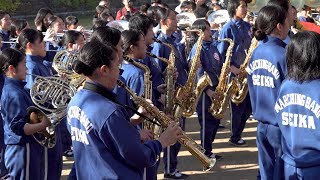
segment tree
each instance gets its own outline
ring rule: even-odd
[[[14,12],[19,6],[21,3],[21,1],[19,0],[0,0],[0,9],[6,11],[10,12]]]

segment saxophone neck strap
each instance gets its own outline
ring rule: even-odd
[[[83,88],[84,89],[92,91],[97,93],[110,100],[116,104],[123,107],[124,108],[128,110],[128,109],[133,111],[133,112],[141,117],[146,120],[150,122],[159,126],[161,125],[157,122],[149,118],[143,114],[137,111],[138,110],[134,108],[123,104],[117,101],[116,96],[115,94],[110,93],[105,89],[104,88],[99,86],[100,85],[93,84],[95,83],[86,82]]]

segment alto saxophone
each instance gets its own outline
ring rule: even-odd
[[[181,144],[185,146],[187,150],[201,162],[204,167],[205,170],[209,170],[215,165],[216,161],[216,159],[207,157],[204,153],[204,149],[195,142],[191,137],[187,136],[185,132],[181,130],[181,134],[184,136],[178,139],[178,140]],[[149,104],[145,99],[137,95],[125,85],[122,81],[118,80],[117,82],[118,86],[125,88],[125,89],[131,96],[134,102],[139,105],[146,109],[147,112],[156,119],[157,119],[164,128],[168,127],[168,126],[172,120],[165,114],[162,112],[160,112],[158,108]]]
[[[238,91],[234,93],[231,97],[231,101],[237,105],[244,101],[245,98],[248,92],[248,89],[246,67],[247,67],[252,55],[254,49],[257,47],[258,43],[257,39],[255,38],[253,38],[245,59],[244,61],[241,65],[239,71],[240,69],[240,73],[236,76],[235,80],[237,81],[232,81],[234,84],[235,82],[238,87]]]
[[[226,53],[226,58],[224,63],[222,67],[219,79],[219,82],[215,90],[215,91],[217,95],[212,101],[212,103],[209,109],[209,111],[214,117],[218,119],[222,119],[224,114],[225,109],[226,109],[229,102],[230,96],[236,92],[238,87],[235,83],[227,83],[229,74],[228,68],[230,67],[230,62],[231,60],[234,43],[231,39],[227,38],[218,41],[227,41],[229,44],[229,46]],[[231,81],[235,81],[233,78]]]
[[[194,88],[195,84],[195,80],[197,73],[198,70],[201,65],[200,57],[202,46],[203,39],[204,35],[203,31],[199,30],[187,30],[190,31],[198,32],[200,33],[199,38],[197,41],[197,45],[195,54],[192,60],[192,63],[190,68],[190,72],[188,76],[188,78],[184,86],[178,88],[177,90],[174,109],[175,115],[175,117],[182,117],[180,116],[188,117],[192,115],[196,110],[197,104],[199,100],[201,94],[205,87],[209,85],[213,86],[212,85],[212,82],[210,78],[207,73],[204,73],[204,74],[199,80],[196,86],[196,88]]]
[[[55,133],[55,128],[66,115],[67,113],[67,106],[73,96],[76,92],[76,87],[70,86],[69,82],[61,78],[57,77],[45,77],[33,75],[36,76],[34,83],[30,91],[30,95],[33,102],[37,107],[32,106],[27,109],[29,115],[34,111],[40,121],[46,118],[51,122],[50,126],[46,128],[46,130],[40,133],[39,132],[37,136],[33,135],[34,139],[41,145],[50,148],[54,147],[56,142],[55,141],[56,134]],[[42,110],[51,113],[46,115]],[[36,123],[38,122],[33,122],[30,118],[30,123]]]
[[[84,75],[78,74],[74,72],[72,68],[72,63],[73,65],[74,61],[79,59],[79,53],[77,52],[71,52],[64,50],[57,52],[55,56],[54,57],[52,67],[57,71],[60,76],[67,76],[67,78],[70,84],[71,85],[77,88],[81,86],[84,82],[86,78],[85,77]]]
[[[151,72],[149,68],[149,67],[141,63],[137,62],[130,58],[126,56],[123,56],[123,59],[128,62],[141,69],[144,71],[144,98],[152,100],[152,89]],[[145,129],[151,130],[153,132],[154,136],[155,139],[159,137],[162,131],[162,128],[158,126],[158,125],[145,120],[142,124],[142,128]]]
[[[162,44],[170,48],[171,50],[169,57],[168,65],[166,69],[166,74],[165,79],[166,87],[165,104],[164,111],[166,114],[173,115],[174,102],[175,86],[175,80],[173,74],[174,74],[175,64],[175,53],[174,48],[171,44],[163,42],[155,38],[153,38],[154,41],[158,43]]]

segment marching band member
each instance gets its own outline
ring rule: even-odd
[[[222,28],[220,35],[220,39],[229,38],[233,40],[235,44],[233,50],[231,61],[230,69],[232,77],[239,74],[239,67],[243,62],[246,56],[245,52],[249,47],[251,43],[251,37],[250,24],[242,20],[245,18],[247,11],[247,5],[246,1],[242,0],[230,0],[228,3],[228,13],[231,18]],[[230,144],[237,146],[247,146],[247,144],[241,137],[244,128],[247,120],[250,117],[251,111],[250,99],[248,95],[243,102],[238,105],[230,102],[231,118],[231,136],[229,140]],[[228,46],[228,42],[222,42],[218,45],[218,49],[224,60]]]
[[[0,117],[0,179],[3,178],[3,179],[7,178],[8,171],[7,170],[5,166],[4,158],[5,150],[4,136],[3,121],[1,114]],[[2,91],[5,79],[5,75],[0,68],[0,99],[1,97]],[[1,102],[0,104],[0,110],[1,108]]]
[[[175,38],[173,34],[177,29],[177,22],[175,13],[173,10],[159,7],[156,12],[156,16],[159,20],[160,28],[160,33],[157,39],[164,42],[171,44],[174,48],[175,54],[175,66],[179,74],[177,78],[177,84],[184,85],[187,79],[188,63],[187,65],[186,59],[183,58],[184,51],[182,52],[178,50],[181,45],[176,43]],[[175,144],[176,145],[170,146],[169,150],[165,149],[164,152],[165,176],[165,178],[178,178],[182,179],[187,177],[187,175],[180,173],[177,169],[177,156],[181,146],[180,142]],[[171,50],[170,48],[162,44],[158,43],[154,43],[154,46],[151,52],[157,56],[162,57],[169,59],[169,57]],[[164,73],[167,66],[165,63],[157,59],[155,59]],[[183,117],[180,124],[184,130],[184,119]]]
[[[80,51],[80,49],[84,46],[85,42],[84,36],[81,32],[73,30],[68,30],[70,31],[66,31],[63,37],[62,42],[65,49],[71,52],[76,52]]]
[[[0,55],[0,60],[1,70],[3,70],[6,76],[1,98],[1,114],[3,118],[4,126],[4,141],[6,145],[5,156],[5,164],[10,176],[14,179],[34,179],[38,180],[43,179],[43,160],[41,157],[44,149],[41,145],[37,143],[31,135],[40,131],[43,130],[50,125],[50,121],[45,119],[39,123],[31,124],[28,122],[29,116],[28,118],[27,108],[34,105],[28,92],[24,89],[27,70],[25,56],[21,51],[9,48],[4,50],[2,55]]]
[[[65,23],[67,31],[68,30],[79,30],[79,31],[81,30],[77,28],[80,27],[81,29],[81,26],[79,26],[79,22],[77,17],[73,16],[69,16],[65,18]]]
[[[159,66],[156,62],[155,59],[150,57],[151,56],[147,56],[143,59],[139,60],[138,61],[148,66],[151,72],[151,77],[153,89],[153,93],[152,94],[154,98],[153,100],[153,104],[160,108],[160,103],[159,105],[158,98],[159,100],[161,94],[164,94],[164,90],[165,84],[164,84],[162,72]],[[142,14],[140,14],[134,16],[130,18],[129,23],[129,29],[135,29],[140,31],[144,34],[145,40],[145,42],[147,46],[147,50],[149,53],[152,49],[153,39],[154,36],[153,29],[155,22],[154,20],[147,16]]]
[[[154,105],[161,109],[161,105],[159,101],[158,101],[162,93],[163,95],[165,86],[164,82],[162,78],[162,73],[160,68],[153,58],[149,57],[151,56],[147,56],[143,59],[138,59],[137,61],[148,66],[151,72],[152,90],[153,90],[152,95],[152,101]],[[148,48],[146,50],[150,52],[152,48],[151,46],[153,43],[153,36],[154,38],[153,28],[155,21],[149,17],[145,15],[141,14],[133,16],[132,16],[129,21],[129,29],[133,29],[141,31],[144,35],[145,39],[145,42]],[[157,179],[157,170],[160,163],[160,161],[156,161],[158,162],[153,166],[146,169],[146,179],[150,180],[155,179]]]
[[[258,149],[259,171],[262,179],[282,179],[283,171],[283,162],[281,159],[282,154],[281,145],[281,135],[280,130],[275,119],[274,106],[280,86],[286,75],[285,50],[286,45],[283,41],[287,36],[290,27],[289,20],[289,15],[281,6],[265,6],[260,11],[255,23],[255,30],[254,35],[257,40],[261,41],[257,47],[253,52],[252,56],[247,68],[248,78],[248,84],[254,119],[258,120],[257,135],[256,141]]]
[[[23,19],[16,19],[18,20],[14,20],[11,25],[11,38],[17,38],[20,34],[23,29],[27,29],[30,28],[29,23],[28,24],[27,20]]]
[[[20,49],[26,53],[26,63],[28,75],[26,77],[26,81],[27,83],[25,87],[30,90],[34,83],[35,75],[47,77],[53,75],[51,68],[48,67],[43,64],[43,59],[46,55],[45,45],[44,45],[42,33],[36,30],[32,29],[24,29],[18,38],[18,42]],[[45,148],[45,151],[47,151],[48,157],[47,161],[48,169],[47,178],[55,180],[60,178],[62,170],[62,153],[60,132],[60,128],[61,124],[55,128],[56,136],[56,145],[52,148]]]
[[[317,179],[320,174],[319,156],[320,152],[319,139],[320,135],[317,129],[320,125],[318,108],[320,103],[320,97],[318,92],[320,75],[319,63],[320,41],[320,35],[314,32],[309,31],[305,31],[296,34],[291,40],[288,46],[286,55],[287,71],[286,80],[283,81],[279,90],[279,93],[274,106],[276,121],[280,129],[282,137],[282,145],[284,165],[284,175],[285,179]]]
[[[136,59],[141,59],[145,58],[146,54],[146,50],[147,48],[145,43],[145,39],[143,35],[140,31],[134,30],[126,30],[121,33],[123,44],[123,55],[128,57],[136,61],[138,60]],[[143,94],[144,90],[144,71],[138,67],[128,62],[124,61],[121,68],[125,71],[122,73],[122,77],[124,77],[126,83],[130,88],[132,90],[138,95],[140,96]]]
[[[4,11],[0,10],[0,35],[3,41],[9,41],[10,39],[11,21],[12,23],[10,14]],[[6,43],[2,45],[1,50],[3,50],[10,47],[10,44],[6,44]]]
[[[200,56],[201,66],[198,71],[197,76],[197,80],[206,72],[209,76],[213,84],[213,87],[207,87],[203,92],[198,103],[197,108],[198,120],[201,128],[200,131],[200,135],[201,143],[205,150],[205,154],[209,157],[214,157],[219,160],[221,156],[212,154],[212,144],[215,138],[216,133],[220,123],[220,119],[216,119],[211,113],[207,112],[211,105],[211,99],[214,99],[215,95],[214,91],[219,81],[218,77],[219,77],[221,69],[221,62],[222,58],[220,54],[212,40],[212,37],[210,25],[207,20],[201,19],[195,21],[192,25],[192,29],[199,29],[204,32],[204,36],[202,44],[201,52]],[[195,44],[190,52],[189,58],[189,64],[191,64],[196,51],[197,45]],[[191,33],[196,43],[198,39],[197,33]],[[205,97],[203,102],[203,96]]]
[[[142,168],[152,166],[156,161],[160,153],[162,148],[176,142],[180,128],[172,123],[160,137],[157,141],[148,141],[142,144],[140,138],[138,131],[129,122],[129,117],[124,108],[115,102],[115,95],[111,92],[114,88],[118,79],[120,61],[118,56],[114,47],[95,41],[91,41],[85,45],[80,54],[80,61],[76,61],[74,68],[77,73],[87,75],[87,81],[83,89],[78,92],[72,99],[68,106],[68,122],[69,130],[72,135],[76,166],[77,179],[89,179],[93,177],[100,179],[142,179]],[[83,168],[84,163],[88,165],[87,168]]]
[[[49,26],[48,19],[49,17],[53,16],[53,12],[50,9],[46,8],[41,8],[38,12],[34,21],[35,23],[36,29],[41,32],[46,32]]]

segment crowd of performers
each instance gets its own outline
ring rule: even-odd
[[[296,31],[296,21],[310,21],[305,7],[297,20],[297,12],[288,0],[271,0],[259,10],[254,22],[247,9],[248,3],[244,0],[229,0],[227,4],[212,0],[208,3],[204,0],[182,1],[174,11],[159,0],[151,0],[151,4],[143,4],[139,10],[133,7],[133,1],[122,0],[124,7],[113,16],[111,4],[106,0],[102,0],[97,7],[91,31],[84,30],[75,16],[62,17],[55,15],[50,9],[44,8],[40,9],[35,19],[35,29],[31,28],[26,20],[20,19],[12,20],[10,14],[0,10],[0,33],[1,37],[0,74],[1,109],[0,132],[0,179],[60,179],[62,170],[62,156],[74,156],[74,163],[68,179],[156,179],[160,160],[160,153],[163,152],[164,178],[184,179],[189,176],[178,170],[178,154],[182,144],[176,141],[184,135],[180,132],[185,129],[185,117],[180,117],[177,123],[169,112],[168,116],[173,119],[156,139],[153,131],[140,126],[147,116],[151,116],[148,111],[136,104],[125,89],[116,85],[119,79],[138,96],[146,96],[145,87],[147,81],[152,81],[152,98],[147,101],[160,110],[165,110],[165,99],[168,92],[166,77],[169,73],[168,63],[160,59],[174,60],[174,72],[175,88],[184,86],[188,79],[191,64],[199,55],[201,65],[196,74],[196,82],[207,73],[213,83],[204,89],[200,96],[196,109],[199,123],[201,144],[207,157],[219,160],[223,157],[213,152],[213,144],[221,119],[214,116],[209,110],[213,100],[217,97],[216,89],[225,59],[230,58],[230,65],[227,69],[230,81],[241,73],[240,68],[249,54],[250,58],[246,70],[249,92],[241,104],[230,103],[231,125],[230,144],[236,146],[248,146],[241,136],[250,114],[258,123],[256,141],[258,149],[259,170],[256,179],[270,180],[275,179],[316,179],[320,174],[320,133],[315,129],[320,123],[320,96],[317,92],[320,75],[320,35],[311,31]],[[72,63],[73,72],[86,76],[86,80],[68,104],[67,115],[56,127],[56,144],[53,148],[43,147],[33,137],[51,125],[47,118],[37,123],[30,123],[31,115],[26,109],[34,104],[30,95],[36,76],[50,77],[58,74],[52,66],[52,62],[57,52],[62,50],[77,53],[79,58]],[[196,42],[200,37],[199,32],[192,32],[190,36],[178,27],[177,14],[184,12],[193,13],[198,19],[193,22],[190,29],[203,31],[200,53],[194,43],[187,54],[187,41]],[[223,25],[210,22],[206,19],[211,13],[226,8],[230,18]],[[130,63],[129,59],[147,66],[151,73],[151,78],[146,81],[144,70]],[[114,28],[106,25],[111,22],[121,23],[115,20],[127,21],[129,29]],[[230,38],[234,43],[232,54],[228,55],[229,42],[215,40],[214,35],[220,39]],[[252,53],[248,51],[254,37],[258,42]],[[13,38],[17,38],[12,42],[8,42]]]

